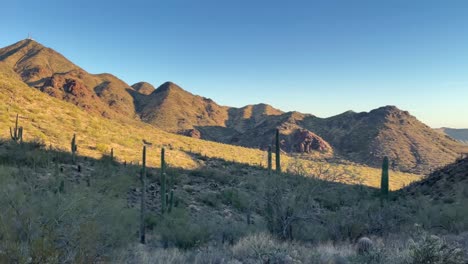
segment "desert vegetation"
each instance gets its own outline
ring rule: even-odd
[[[32,58],[31,63],[43,65],[43,60],[58,57],[41,73],[51,75],[50,84],[65,82],[86,95],[66,103],[54,91],[61,88],[43,84],[46,80],[32,74],[25,80],[10,66],[20,54],[6,52],[0,60],[0,101],[6,103],[0,105],[0,257],[0,263],[388,263],[414,264],[433,263],[465,263],[468,249],[468,186],[466,174],[468,159],[460,158],[456,163],[437,170],[427,176],[400,172],[399,168],[421,172],[444,164],[456,154],[459,144],[440,135],[433,136],[432,131],[407,113],[392,107],[382,108],[368,114],[349,113],[324,120],[294,112],[283,113],[264,105],[260,107],[273,118],[264,121],[266,130],[245,132],[244,138],[261,135],[261,143],[267,144],[266,150],[231,145],[168,133],[133,117],[135,108],[127,103],[133,99],[123,89],[127,86],[115,77],[104,74],[91,76],[64,58],[32,41],[27,41],[40,56]],[[314,141],[324,153],[332,147],[320,137],[299,127],[315,127],[336,146],[340,145],[356,161],[368,159],[372,162],[362,164],[336,158],[332,160],[316,151],[318,159],[311,158],[310,152]],[[301,136],[300,148],[307,153],[298,153],[284,149],[284,141],[294,142],[297,133]],[[243,116],[255,117],[254,105],[240,110]],[[405,154],[409,162],[400,165],[395,162],[399,154]],[[96,84],[99,100],[86,89]],[[50,67],[64,70],[68,79],[54,73]],[[345,118],[357,119],[354,128],[346,126]],[[116,97],[119,101],[109,113],[105,112]],[[197,97],[205,105],[215,105],[209,99]],[[417,151],[401,152],[400,148],[418,147]],[[44,85],[36,89],[29,86],[27,81]],[[212,134],[219,132],[217,127],[209,127]],[[373,119],[384,120],[375,126]],[[416,154],[423,162],[412,160]],[[92,98],[97,105],[87,105]]]
[[[19,79],[15,78],[14,73],[6,68],[2,69],[0,63],[0,100],[8,103],[0,106],[0,126],[6,128],[14,126],[16,115],[19,114],[19,122],[25,132],[23,137],[25,141],[39,140],[58,149],[70,151],[70,141],[75,133],[77,137],[76,143],[79,147],[78,154],[84,156],[99,158],[113,150],[117,161],[131,163],[141,162],[141,147],[144,142],[150,143],[153,148],[164,147],[170,151],[167,158],[168,165],[188,169],[193,169],[204,166],[204,161],[193,159],[192,154],[199,154],[211,158],[215,158],[242,163],[247,165],[267,167],[268,159],[267,151],[212,142],[168,133],[145,124],[130,120],[114,120],[92,115],[70,104],[49,96],[30,88]],[[328,171],[335,171],[341,175],[343,181],[354,182],[354,180],[347,180],[349,175],[366,185],[376,187],[380,185],[380,170],[363,165],[347,162],[316,160],[305,159],[300,156],[285,156],[281,160],[280,166],[284,169],[303,171],[305,175],[313,174],[320,175]],[[398,189],[416,180],[420,179],[421,175],[392,171],[392,177],[390,181],[390,189]],[[148,161],[148,166],[160,167],[160,151],[156,150]],[[6,138],[10,137],[8,129],[1,129],[0,137]]]
[[[300,170],[268,174],[268,169],[193,154],[193,159],[203,161],[205,165],[201,168],[189,170],[168,165],[160,167],[144,167],[144,157],[138,165],[115,162],[107,156],[99,159],[76,155],[75,163],[71,152],[48,147],[39,141],[17,143],[13,140],[2,140],[0,144],[1,190],[0,261],[7,263],[103,263],[188,263],[336,263],[464,263],[467,244],[468,213],[464,205],[468,199],[462,187],[458,187],[447,197],[436,199],[422,188],[389,192],[359,184],[349,185],[332,180],[340,175],[302,175]],[[385,180],[392,177],[384,163],[382,172],[378,175],[385,189]],[[168,158],[162,153],[162,165]],[[166,186],[166,174],[171,183]]]

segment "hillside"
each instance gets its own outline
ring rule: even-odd
[[[71,138],[76,132],[79,146],[79,154],[94,157],[100,157],[104,154],[108,154],[112,147],[118,160],[136,163],[141,159],[141,149],[144,141],[152,144],[149,150],[151,157],[147,163],[151,166],[159,166],[159,155],[158,148],[165,145],[168,149],[169,165],[184,168],[196,168],[204,165],[204,161],[193,158],[193,153],[197,153],[207,157],[218,158],[229,161],[234,161],[246,164],[266,167],[267,155],[265,151],[212,142],[173,134],[160,130],[151,125],[136,121],[128,120],[121,122],[96,115],[92,115],[76,106],[45,94],[29,87],[8,67],[0,62],[0,100],[6,103],[0,107],[0,137],[9,138],[8,127],[13,126],[16,113],[20,115],[20,125],[24,127],[24,137],[26,141],[39,139],[48,145],[55,146],[68,151]],[[378,186],[380,170],[366,167],[367,166],[330,164],[305,160],[300,160],[284,156],[282,160],[282,167],[286,169],[295,170],[299,167],[309,174],[313,173],[325,178],[329,177],[335,179],[339,175],[341,181],[348,181],[352,183],[362,183],[371,186]],[[391,182],[391,188],[397,189],[419,178],[418,175],[395,172]],[[330,166],[329,175],[317,172]]]
[[[302,121],[303,126],[317,133],[330,143],[340,155],[354,161],[378,167],[383,156],[388,156],[392,161],[391,166],[399,170],[423,173],[450,163],[461,155],[458,154],[468,149],[452,139],[439,134],[410,114],[393,106],[387,106],[364,113],[347,112],[336,116],[324,119],[309,117]]]
[[[454,163],[448,165],[433,172],[422,180],[414,183],[409,186],[402,189],[401,192],[413,195],[420,193],[436,200],[454,201],[458,201],[460,196],[467,196],[466,190],[468,190],[468,156],[462,159],[459,159]]]
[[[444,134],[445,134],[450,137],[461,142],[468,144],[468,129],[462,129],[444,128],[440,128],[435,130],[437,131]]]
[[[151,125],[115,112],[118,118],[107,118],[75,103],[51,96],[27,84],[9,64],[0,61],[0,110],[0,201],[0,223],[0,263],[153,263],[155,259],[164,263],[339,263],[432,263],[420,260],[422,251],[431,259],[451,260],[443,263],[466,263],[465,254],[468,250],[463,234],[468,228],[466,205],[467,159],[433,173],[419,184],[420,175],[390,171],[390,189],[399,191],[390,193],[388,201],[379,200],[381,170],[348,162],[338,163],[304,159],[302,155],[282,156],[282,166],[287,173],[268,175],[265,168],[267,157],[266,151],[220,143],[170,133]],[[334,145],[356,139],[343,148],[360,153],[355,147],[373,140],[389,141],[393,137],[411,140],[411,144],[424,144],[433,134],[423,130],[427,137],[420,138],[412,130],[425,129],[410,115],[393,107],[386,107],[367,113],[347,113],[327,120],[295,112],[283,113],[265,105],[255,105],[229,111],[232,124],[220,126],[220,131],[231,128],[238,137],[238,144],[271,144],[275,128],[280,127],[283,151],[298,152],[286,146],[296,146],[305,154],[315,148],[338,150]],[[147,99],[158,93],[190,105],[186,92],[172,83],[167,83],[147,95],[136,88],[128,93],[134,98],[140,98],[141,107],[151,106],[155,101]],[[174,198],[172,211],[161,213],[160,150],[166,148],[167,173]],[[24,127],[24,141],[21,145],[9,140],[9,127],[14,125],[16,114],[19,114],[19,125]],[[147,145],[147,184],[144,189],[140,184],[142,145]],[[356,241],[365,235],[376,242],[368,253],[362,254]],[[78,151],[77,164],[73,164],[69,149],[73,133],[77,136]],[[210,128],[222,115],[215,114],[200,122],[213,122],[196,128],[217,135]],[[146,244],[138,244],[140,219],[146,230]],[[146,194],[146,214],[140,218],[140,200],[142,193]],[[116,160],[112,161],[108,156],[112,147]],[[210,113],[206,109],[197,109],[196,114]],[[198,97],[203,101],[215,108],[214,102]],[[435,142],[447,142],[432,137]],[[181,108],[172,105],[175,112]],[[162,123],[165,117],[157,116]],[[317,128],[329,126],[322,131]]]
[[[133,118],[135,115],[135,107],[133,103],[133,99],[128,90],[134,90],[129,85],[111,74],[91,74],[82,69],[71,62],[62,55],[52,49],[46,47],[33,40],[27,39],[18,42],[10,46],[0,49],[0,61],[18,74],[25,83],[42,91],[54,97],[74,104],[90,112],[113,118],[123,116]]]
[[[0,62],[6,70],[14,73],[19,80],[55,98],[71,103],[92,114],[102,116],[121,123],[142,125],[139,120],[162,130],[195,138],[265,150],[272,144],[276,128],[280,130],[282,152],[308,159],[319,159],[344,160],[379,168],[383,156],[390,156],[394,170],[417,173],[427,173],[431,170],[454,161],[462,152],[468,152],[468,147],[437,133],[408,113],[395,107],[384,107],[365,113],[348,112],[329,118],[321,118],[297,112],[285,113],[269,105],[263,104],[250,105],[239,108],[222,106],[210,99],[190,93],[174,83],[168,81],[155,89],[150,83],[140,82],[130,86],[111,74],[90,74],[55,51],[36,42],[28,39],[0,49]]]
[[[115,162],[108,157],[101,159],[78,156],[74,165],[70,154],[36,142],[19,143],[0,139],[0,208],[2,212],[0,231],[4,243],[0,243],[0,263],[94,263],[154,263],[155,259],[164,263],[260,263],[268,261],[272,263],[393,263],[398,264],[435,263],[421,260],[443,259],[445,263],[466,264],[467,243],[464,232],[468,226],[466,206],[467,199],[462,187],[453,192],[454,196],[445,195],[447,188],[462,184],[463,177],[449,178],[454,173],[464,172],[466,184],[466,166],[448,171],[437,193],[428,188],[414,192],[391,192],[389,200],[382,202],[378,197],[380,193],[379,189],[329,182],[318,178],[284,173],[268,175],[264,169],[197,155],[191,157],[204,162],[204,167],[188,170],[172,167],[167,170],[174,199],[168,210],[161,212],[161,187],[160,168],[147,168],[146,188],[142,189],[138,175],[141,170],[141,165]],[[358,239],[365,236],[375,242],[366,253],[360,252]],[[140,221],[140,199],[143,189],[146,194],[144,221]],[[146,229],[146,243],[138,244],[140,222]],[[166,161],[176,157],[167,154]]]

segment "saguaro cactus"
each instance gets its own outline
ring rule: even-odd
[[[276,129],[276,171],[277,173],[281,173],[281,169],[280,154],[280,146],[279,133],[279,129]]]
[[[389,191],[389,161],[388,157],[385,157],[383,161],[382,168],[381,187],[381,200],[388,199]]]
[[[169,213],[171,212],[174,205],[174,191],[175,190],[171,189],[170,194],[170,198],[168,211]]]
[[[73,164],[76,164],[76,155],[77,149],[76,138],[76,134],[74,134],[71,142],[71,146],[72,158]]]
[[[15,123],[15,127],[13,128],[10,127],[10,133],[12,140],[16,142],[17,143],[21,143],[22,141],[23,131],[23,127],[18,127],[18,121],[19,115],[17,114]]]
[[[166,173],[165,154],[165,150],[163,147],[161,150],[161,171],[160,184],[161,204],[161,213],[164,214],[166,207],[167,203],[166,196]]]
[[[141,203],[140,222],[140,243],[145,244],[145,213],[146,203],[145,199],[146,193],[146,146],[143,147],[142,162],[142,167],[140,181],[141,179]]]
[[[270,176],[272,169],[272,149],[271,145],[269,146],[268,147],[268,173]]]

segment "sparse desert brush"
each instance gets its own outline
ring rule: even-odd
[[[73,134],[79,135],[80,155],[98,158],[105,152],[104,146],[113,146],[119,160],[133,161],[139,159],[143,139],[154,144],[148,150],[148,166],[159,167],[159,150],[161,146],[172,146],[168,151],[168,163],[173,166],[192,169],[200,166],[199,162],[194,159],[192,153],[197,153],[210,158],[218,158],[229,161],[233,161],[250,165],[256,165],[261,164],[266,170],[267,162],[266,152],[261,150],[218,143],[171,134],[142,123],[130,120],[121,122],[91,115],[75,106],[46,95],[29,87],[19,79],[9,77],[0,79],[0,98],[3,102],[7,102],[7,108],[0,108],[0,126],[9,128],[14,122],[14,116],[17,112],[25,119],[20,122],[24,127],[24,139],[27,141],[39,136],[46,144],[66,149]],[[350,178],[360,178],[354,182],[372,186],[379,186],[379,170],[357,165],[336,165],[327,172],[335,175],[340,174],[342,178],[336,180],[350,182]],[[281,167],[286,168],[292,164],[305,168],[304,175],[317,175],[318,168],[323,167],[325,163],[320,161],[300,160],[283,155],[281,162]],[[416,175],[396,172],[390,172],[390,189],[397,189],[420,178]],[[8,137],[8,131],[2,130],[0,134],[4,139]],[[56,111],[50,114],[50,109],[62,109],[62,111]],[[326,176],[331,179],[336,177]],[[174,155],[170,159],[169,155]]]

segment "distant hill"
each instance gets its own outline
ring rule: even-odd
[[[426,173],[433,169],[454,161],[460,153],[467,152],[468,147],[431,129],[408,113],[393,106],[382,107],[366,113],[355,113],[351,111],[328,118],[320,118],[313,115],[296,112],[284,112],[266,104],[256,104],[238,108],[220,105],[211,99],[192,94],[173,82],[166,82],[155,89],[153,85],[145,82],[140,82],[130,86],[111,74],[91,74],[71,62],[59,53],[36,42],[28,39],[0,49],[0,64],[13,73],[26,84],[51,96],[78,106],[88,112],[126,123],[142,121],[165,131],[201,139],[265,150],[274,143],[274,137],[276,129],[280,130],[281,151],[308,159],[339,159],[379,167],[384,156],[389,156],[392,161],[391,166],[397,170],[419,173]]]
[[[454,139],[464,143],[467,144],[468,144],[468,129],[461,129],[445,128],[446,127],[442,128],[436,129],[436,131],[443,133]]]
[[[454,140],[436,132],[406,111],[402,111],[394,106],[387,106],[373,110],[368,113],[361,113],[347,112],[343,114],[325,119],[311,118],[304,120],[304,126],[315,132],[331,143],[341,155],[355,161],[376,166],[380,164],[383,157],[388,156],[392,162],[390,166],[406,171],[412,171],[422,173],[426,173],[430,170],[452,162],[459,157],[459,153],[465,151],[466,147],[462,146]]]

